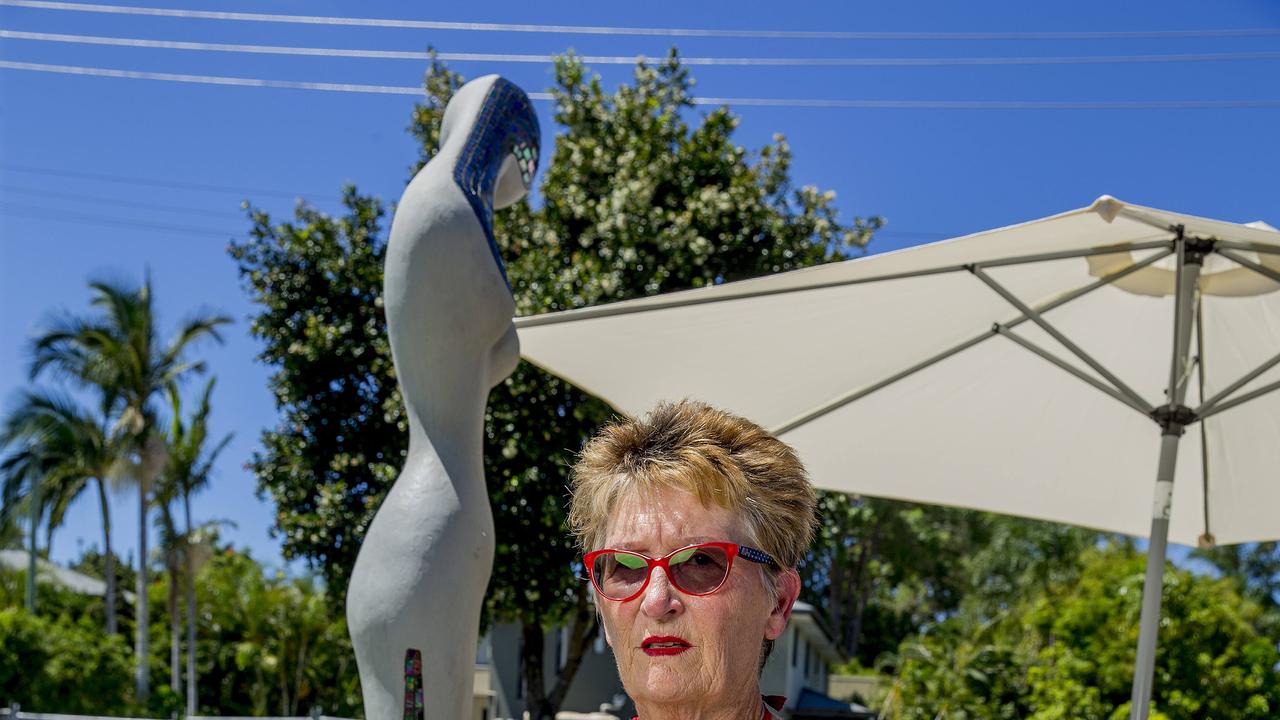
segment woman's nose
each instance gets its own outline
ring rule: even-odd
[[[641,611],[649,617],[658,618],[682,611],[683,605],[678,593],[671,584],[664,568],[654,567],[649,584],[642,596]]]

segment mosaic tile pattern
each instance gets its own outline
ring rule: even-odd
[[[776,565],[776,562],[766,553],[757,549],[745,546],[739,546],[739,555],[747,559],[761,564]]]
[[[499,77],[490,88],[478,113],[470,134],[454,168],[454,178],[471,205],[489,242],[491,251],[505,279],[506,273],[493,232],[493,215],[492,198],[499,171],[507,156],[515,155],[524,186],[530,188],[539,160],[540,129],[536,114],[526,94],[517,86]]]
[[[405,680],[404,691],[404,720],[424,720],[424,693],[422,673],[422,658],[419,649],[409,648],[405,652],[404,673]]]

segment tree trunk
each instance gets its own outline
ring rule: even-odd
[[[167,610],[170,621],[170,686],[176,697],[182,697],[181,676],[181,658],[180,637],[182,633],[179,616],[178,591],[179,572],[175,558],[171,557],[168,564],[169,578],[167,593]]]
[[[525,682],[526,706],[529,720],[554,720],[554,713],[548,714],[548,709],[543,670],[544,658],[544,631],[541,624],[524,619],[522,623],[522,644],[521,657]]]
[[[46,524],[46,540],[45,547],[46,551],[44,556],[46,560],[50,560],[53,558],[52,547],[52,538],[55,528],[53,520],[53,515],[56,509],[51,507],[49,520]]]
[[[882,527],[881,517],[877,515],[871,534],[859,549],[859,557],[857,569],[853,577],[854,581],[850,600],[853,606],[850,615],[850,630],[846,648],[850,657],[855,658],[859,645],[863,618],[872,583],[865,575],[875,553]]]
[[[105,553],[104,558],[104,569],[106,588],[105,601],[106,623],[106,631],[108,636],[116,634],[118,629],[116,604],[117,598],[115,563],[111,540],[110,512],[104,477],[96,478],[101,509],[103,528]]]
[[[137,704],[145,706],[149,699],[149,607],[147,589],[147,522],[148,521],[146,483],[139,486],[139,556],[136,589],[135,656],[135,697]]]
[[[844,631],[846,620],[844,612],[844,599],[843,595],[846,573],[847,550],[843,545],[843,536],[835,539],[836,544],[832,551],[830,565],[828,569],[827,605],[832,630],[835,634],[835,640],[839,643],[844,636]]]
[[[547,702],[549,717],[555,718],[564,700],[589,646],[594,640],[598,632],[598,626],[589,602],[588,592],[584,586],[580,586],[573,620],[574,624],[571,632],[565,666],[560,672],[555,686]]]
[[[196,714],[198,701],[196,665],[196,634],[197,612],[195,587],[196,581],[196,569],[191,565],[190,542],[192,527],[190,497],[184,492],[183,497],[188,544],[186,582],[187,606],[187,645],[186,658],[187,662],[186,685],[187,689],[186,714],[191,716]]]
[[[594,640],[598,632],[598,627],[590,604],[587,590],[579,588],[564,667],[558,670],[556,680],[551,692],[547,694],[544,674],[545,648],[544,644],[545,632],[541,625],[526,619],[522,622],[522,644],[521,657],[526,689],[526,708],[530,720],[554,720],[569,690],[588,648]]]
[[[28,612],[34,615],[36,611],[37,544],[37,535],[40,511],[39,500],[39,483],[33,478],[31,482],[31,490],[29,494],[30,510],[29,516],[30,532],[28,567],[26,582],[26,607]]]
[[[169,621],[170,657],[170,686],[176,697],[182,697],[181,676],[181,621],[179,615],[179,578],[181,574],[181,562],[178,550],[179,539],[170,504],[166,501],[158,502],[163,528],[168,540],[167,547],[162,547],[167,576],[166,610]]]
[[[299,699],[305,680],[305,669],[308,658],[308,634],[302,633],[300,640],[298,653],[294,676],[294,682],[293,695],[288,715],[292,716],[297,716],[299,703]]]
[[[198,700],[196,666],[196,630],[197,614],[194,578],[188,578],[187,591],[187,640],[186,663],[186,715],[191,716],[196,714]]]

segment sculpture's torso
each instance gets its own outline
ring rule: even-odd
[[[482,449],[483,411],[490,386],[510,373],[518,356],[511,319],[515,310],[492,232],[493,198],[500,171],[513,155],[526,185],[537,163],[537,123],[522,91],[500,78],[484,78],[464,86],[451,102],[445,125],[454,129],[439,153],[409,184],[398,207],[387,251],[384,298],[393,356],[409,422],[409,451],[404,468],[379,509],[364,539],[348,590],[348,622],[360,669],[367,718],[374,720],[419,716],[439,720],[470,717],[479,614],[494,552],[493,522],[483,475]]]

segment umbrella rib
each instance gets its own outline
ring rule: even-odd
[[[1036,344],[1011,332],[1007,326],[997,325],[993,327],[993,332],[1007,338],[1106,394],[1114,398],[1145,416],[1150,418],[1150,410],[1114,388],[1092,377]]]
[[[770,288],[733,294],[723,294],[691,299],[679,299],[680,294],[708,288],[673,292],[667,301],[636,304],[629,299],[603,305],[515,318],[514,324],[519,329],[637,313],[763,297],[773,295],[814,291],[856,285],[965,271],[970,268],[966,263],[869,277],[830,281],[799,287]],[[1002,266],[1131,252],[1170,247],[1168,239],[1130,244],[1037,254],[985,261],[983,266]]]
[[[1184,223],[1177,223],[1171,224],[1165,219],[1152,216],[1143,209],[1123,204],[1117,214],[1151,227],[1169,231],[1175,233],[1183,233]],[[1216,235],[1211,234],[1207,236],[1195,236],[1208,240],[1214,240],[1216,247],[1248,250],[1265,253],[1280,254],[1280,247],[1251,241],[1231,241],[1218,239]]]
[[[1129,398],[1136,407],[1145,408],[1144,413],[1148,414],[1154,409],[1135,391],[1049,323],[1035,310],[1028,306],[983,271],[982,267],[972,264],[970,271],[1028,318],[1080,359],[1113,384],[1114,388]]]
[[[1218,253],[1223,256],[1228,258],[1241,265],[1280,284],[1280,273],[1272,269],[1250,260],[1228,249],[1218,249]]]
[[[993,329],[981,333],[873,384],[856,389],[770,429],[771,434],[779,436],[899,381],[947,358],[982,342],[996,334]],[[1168,247],[1168,243],[1160,243],[1164,250],[1128,267],[1104,276],[1087,285],[1083,286],[1044,303],[1038,308],[1040,312],[1048,312],[1153,264],[1171,254],[1173,250]],[[1010,330],[1028,320],[1027,315],[1021,315],[1000,326]]]
[[[1261,364],[1256,368],[1235,381],[1200,405],[1194,411],[1197,416],[1202,418],[1216,412],[1219,405],[1231,394],[1270,369],[1280,363],[1280,353]]]
[[[1280,246],[1272,246],[1261,243],[1217,240],[1215,247],[1220,254],[1224,254],[1221,250],[1242,250],[1270,254],[1280,254]]]
[[[1207,418],[1260,397],[1276,390],[1280,389],[1280,380],[1256,389],[1238,397],[1221,403],[1209,409],[1202,414],[1198,413],[1198,419],[1202,422]]]

